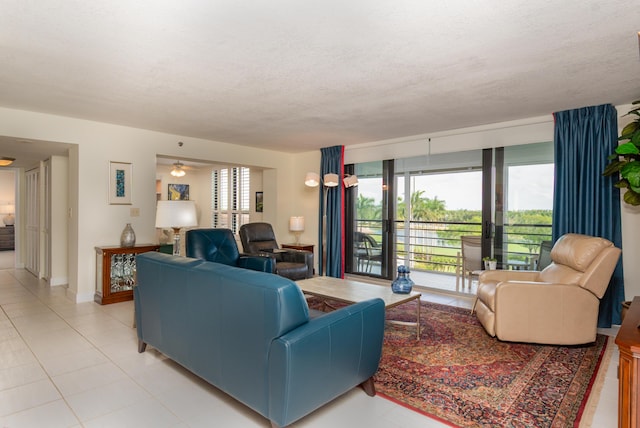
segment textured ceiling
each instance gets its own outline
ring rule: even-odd
[[[555,111],[603,103],[624,104],[640,97],[640,61],[638,53],[640,6],[636,0],[513,0],[457,1],[393,0],[254,1],[220,0],[46,0],[0,0],[0,106],[64,115],[238,144],[298,152],[339,144],[348,145],[549,114]]]

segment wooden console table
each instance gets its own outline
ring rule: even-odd
[[[626,314],[625,318],[617,335],[615,341],[619,349],[618,381],[619,385],[618,402],[618,427],[637,427],[640,422],[639,416],[640,406],[640,332],[638,326],[640,323],[640,296],[636,296]]]
[[[312,244],[302,244],[304,243],[297,244],[293,243],[290,243],[286,244],[281,244],[282,249],[293,249],[314,252],[314,245]]]
[[[106,246],[102,247],[95,247],[96,253],[96,288],[94,299],[99,304],[107,304],[125,301],[133,299],[133,287],[136,282],[136,277],[135,273],[136,269],[135,256],[140,253],[159,250],[159,245],[145,244],[132,247]]]
[[[0,250],[14,250],[14,226],[6,226],[4,227],[0,227]]]

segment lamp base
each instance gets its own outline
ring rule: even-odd
[[[173,228],[174,236],[173,251],[173,255],[179,256],[181,255],[180,248],[181,241],[180,234],[180,228],[174,228],[176,227]]]
[[[301,232],[294,232],[295,238],[295,244],[298,245],[300,244],[300,238]]]
[[[6,226],[13,226],[15,223],[15,216],[14,218],[13,214],[7,214],[4,218],[3,216],[3,221]]]

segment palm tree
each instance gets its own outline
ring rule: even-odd
[[[421,196],[425,191],[416,191],[412,196],[412,216],[415,220],[428,221],[435,221],[443,219],[446,209],[446,202],[438,199],[437,196],[432,199]]]
[[[382,220],[382,208],[381,204],[376,204],[374,198],[365,197],[359,193],[356,203],[356,211],[358,219],[365,220]]]
[[[412,193],[410,198],[411,204],[411,211],[410,220],[415,221],[435,221],[443,219],[446,211],[446,201],[440,200],[436,197],[432,199],[427,197],[423,197],[424,192],[423,190],[419,190]],[[399,199],[397,206],[397,215],[399,220],[404,220],[407,218],[406,211],[406,206],[404,202]]]

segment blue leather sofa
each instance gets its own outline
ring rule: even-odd
[[[376,299],[351,305],[335,311],[310,318],[309,309],[302,293],[293,281],[277,275],[229,266],[223,264],[153,252],[137,255],[137,286],[134,290],[139,353],[144,351],[148,344],[270,420],[273,427],[287,426],[354,387],[360,384],[370,396],[375,394],[372,377],[377,370],[381,354],[384,326],[384,301]]]

